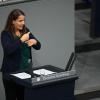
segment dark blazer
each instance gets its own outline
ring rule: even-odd
[[[3,61],[2,65],[1,70],[3,73],[8,73],[18,71],[19,69],[21,58],[21,48],[20,47],[22,43],[20,39],[18,40],[14,39],[11,33],[6,31],[3,31],[1,34],[1,42],[3,49],[4,54]],[[32,39],[36,39],[37,41],[37,45],[33,45],[32,47],[37,50],[39,50],[41,48],[41,44],[40,43],[32,34],[33,33],[30,33],[29,38]],[[31,47],[29,47],[30,49],[30,58],[32,58],[31,53]]]

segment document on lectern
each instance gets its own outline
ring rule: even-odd
[[[33,73],[40,75],[47,75],[55,73],[57,73],[46,69],[37,69],[39,70],[34,70]]]
[[[21,79],[24,79],[31,78],[31,75],[24,72],[20,72],[22,73],[12,74],[10,74],[17,77]]]

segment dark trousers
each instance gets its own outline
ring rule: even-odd
[[[12,80],[7,80],[3,78],[3,82],[5,91],[6,100],[24,100],[24,87],[17,84]]]

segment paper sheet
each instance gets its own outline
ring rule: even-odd
[[[47,75],[55,73],[55,72],[45,69],[37,69],[39,70],[34,70],[33,73],[40,75]]]
[[[22,73],[12,74],[10,74],[17,77],[21,79],[24,79],[31,78],[31,75],[24,72],[20,72]]]

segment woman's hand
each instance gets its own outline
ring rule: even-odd
[[[29,36],[30,32],[26,33],[19,39],[23,42],[24,42],[28,40],[29,40]]]
[[[38,42],[34,39],[31,39],[25,42],[26,43],[28,44],[28,46],[36,45],[37,43]]]

